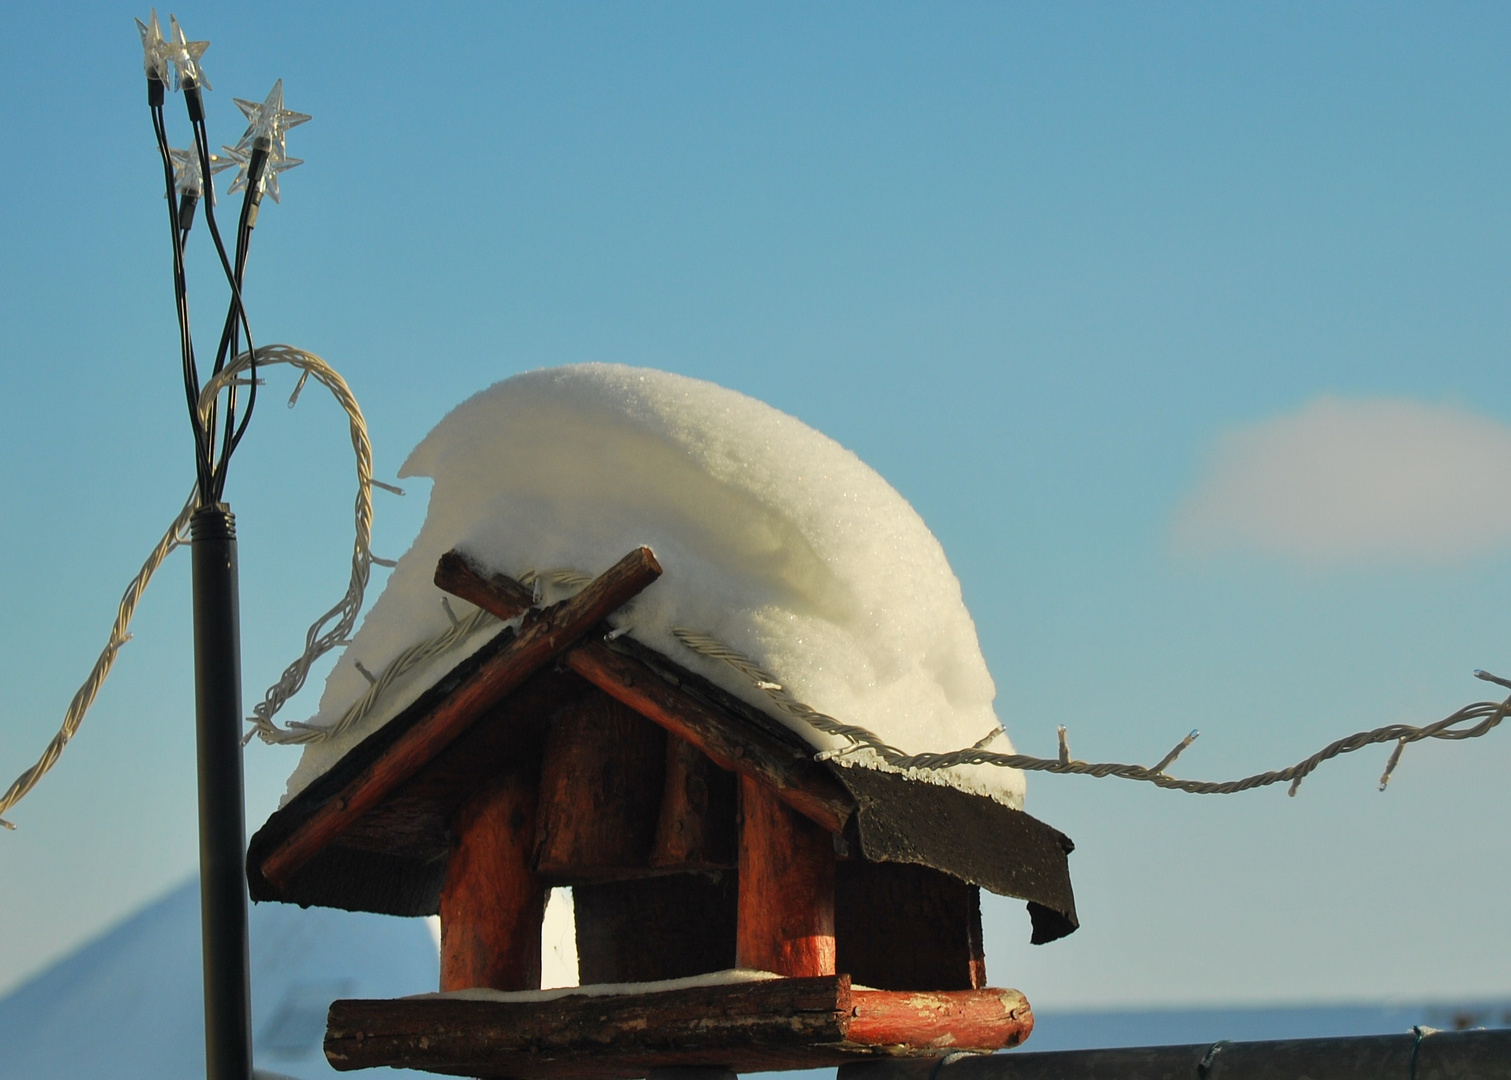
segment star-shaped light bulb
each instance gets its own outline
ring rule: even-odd
[[[175,88],[196,85],[208,90],[213,88],[205,76],[199,61],[208,46],[209,41],[188,41],[175,16],[170,14],[170,37],[165,43],[166,59],[174,66]]]
[[[271,195],[275,202],[281,202],[278,174],[303,164],[303,159],[285,157],[281,155],[269,155],[263,166],[259,179],[256,195],[259,199],[264,194]],[[252,154],[236,147],[224,146],[224,154],[212,162],[212,171],[217,173],[234,165],[239,170],[228,189],[228,195],[247,189]]]
[[[288,110],[283,107],[283,91],[281,77],[276,82],[264,101],[260,103],[238,98],[233,100],[249,122],[249,127],[236,145],[241,150],[263,149],[279,159],[285,156],[285,139],[287,130],[311,119],[310,115]]]
[[[153,7],[148,23],[144,23],[139,19],[135,20],[141,39],[144,57],[144,67],[147,78],[165,84],[169,82],[168,63],[168,44],[163,35],[158,17]]]
[[[206,188],[198,154],[194,148],[184,149],[169,148],[169,154],[173,164],[176,190],[180,196],[190,196],[197,199],[203,197]],[[212,171],[216,169],[221,159],[213,154],[210,159]]]

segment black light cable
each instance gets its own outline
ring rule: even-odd
[[[239,322],[252,358],[248,371],[248,379],[250,384],[248,409],[236,434],[230,434],[235,414],[237,387],[233,384],[227,388],[226,441],[219,459],[211,465],[208,498],[202,497],[202,502],[213,503],[220,501],[226,480],[229,458],[245,429],[256,394],[256,377],[255,348],[249,322],[241,295],[239,275],[227,254],[214,213],[212,198],[205,201],[205,219],[232,294],[228,320],[233,326]],[[198,82],[186,78],[180,85],[184,91],[202,175],[211,176],[209,145],[204,116],[202,95]],[[212,375],[219,374],[228,358],[223,350],[218,352]],[[213,424],[207,433],[212,446],[215,441],[216,430]]]
[[[166,85],[160,78],[148,77],[148,97],[156,137],[163,165],[173,247],[173,278],[176,314],[179,330],[182,369],[185,393],[195,444],[198,485],[201,501],[212,491],[211,439],[198,410],[200,384],[194,355],[187,300],[187,280],[184,263],[184,236],[187,230],[176,197],[178,193],[173,162],[169,148],[163,111]]]
[[[260,206],[263,173],[269,158],[268,150],[257,145],[248,161],[247,184],[238,225],[234,270],[234,283],[238,298],[242,286],[252,233]],[[257,391],[256,356],[248,330],[249,366],[248,370],[249,386],[247,404],[239,425],[235,425],[235,402],[233,397],[229,403],[219,468],[215,481],[216,497],[223,491],[226,480],[226,468],[246,431],[255,407]],[[238,325],[233,312],[228,312],[226,327],[216,361],[216,372],[237,352]]]

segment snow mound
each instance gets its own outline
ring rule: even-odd
[[[533,371],[502,381],[458,406],[414,449],[399,475],[434,479],[426,522],[329,679],[313,724],[328,727],[369,688],[362,670],[379,673],[399,652],[452,626],[432,578],[439,555],[456,546],[486,567],[519,578],[563,569],[598,575],[639,544],[653,549],[666,573],[613,620],[637,639],[787,723],[817,750],[835,749],[840,742],[774,710],[764,691],[726,664],[695,653],[673,635],[674,627],[706,633],[756,661],[801,702],[842,721],[863,726],[908,753],[958,750],[1001,728],[992,707],[995,691],[957,581],[940,545],[906,500],[850,451],[801,422],[757,400],[704,381],[648,369],[592,364]],[[394,683],[364,720],[334,740],[309,745],[289,784],[292,795],[494,634],[497,628],[480,633]],[[1023,774],[989,765],[917,775],[1022,807]],[[884,767],[864,751],[839,758],[846,766]],[[566,595],[559,586],[545,585],[547,602]],[[452,599],[456,615],[465,617],[469,605]],[[991,749],[1012,752],[1003,737]]]

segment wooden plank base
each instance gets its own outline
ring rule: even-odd
[[[383,1065],[479,1078],[512,1077],[522,1080],[629,1080],[655,1068],[678,1066],[721,1067],[743,1072],[826,1067],[859,1061],[1002,1049],[1020,1044],[1034,1026],[1028,1002],[1016,990],[994,989],[918,993],[852,990],[847,974],[815,978],[785,979],[610,996],[571,995],[544,1002],[494,1001],[437,998],[335,1001],[330,1010],[325,1046],[328,1062],[340,1072]]]

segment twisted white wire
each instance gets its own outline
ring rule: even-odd
[[[441,633],[407,648],[399,654],[376,676],[372,676],[368,690],[350,706],[336,722],[328,726],[315,726],[292,721],[269,742],[303,744],[328,741],[339,736],[364,719],[376,706],[392,684],[412,669],[446,653],[481,629],[498,621],[494,615],[479,607],[471,615],[458,621]]]
[[[1195,794],[1230,794],[1289,780],[1289,794],[1294,796],[1302,780],[1326,760],[1386,741],[1396,743],[1379,784],[1384,791],[1407,743],[1430,739],[1460,740],[1481,737],[1496,727],[1511,711],[1511,701],[1474,703],[1426,726],[1395,724],[1341,738],[1293,766],[1226,782],[1184,780],[1168,776],[1164,771],[1199,734],[1192,731],[1153,767],[1114,763],[1092,763],[1070,759],[1064,728],[1060,727],[1061,753],[1055,760],[1020,754],[1004,754],[984,749],[1001,731],[995,731],[972,746],[955,751],[908,754],[861,726],[843,723],[798,701],[768,672],[751,659],[709,634],[675,627],[671,631],[680,642],[698,654],[725,663],[746,678],[781,711],[822,732],[846,740],[845,748],[818,754],[820,760],[868,749],[893,769],[929,772],[967,765],[987,765],[1053,773],[1119,777]],[[1477,671],[1476,677],[1510,686],[1507,682]],[[1459,726],[1478,719],[1469,727]]]
[[[1062,728],[1058,759],[992,752],[984,748],[1001,732],[995,730],[971,747],[947,753],[907,754],[862,726],[844,723],[799,701],[754,660],[706,633],[673,626],[671,633],[691,651],[726,664],[742,675],[780,711],[817,730],[845,740],[846,748],[817,755],[823,759],[866,748],[895,769],[932,771],[979,763],[1028,770],[1120,777],[1194,793],[1231,793],[1288,780],[1292,796],[1304,777],[1326,760],[1381,742],[1397,742],[1380,782],[1383,791],[1407,743],[1430,738],[1457,740],[1484,736],[1511,713],[1511,702],[1478,702],[1424,727],[1396,724],[1342,738],[1293,766],[1229,782],[1189,781],[1170,777],[1163,771],[1196,736],[1187,736],[1154,767],[1071,761]],[[360,611],[374,560],[370,547],[372,518],[372,453],[365,418],[346,381],[319,356],[285,344],[256,349],[257,365],[289,364],[302,372],[288,404],[292,407],[310,376],[327,388],[347,415],[358,480],[351,573],[344,597],[310,626],[301,655],[285,669],[247,720],[253,725],[243,742],[255,735],[272,744],[303,744],[336,738],[366,717],[393,683],[415,667],[444,654],[497,619],[481,608],[446,630],[401,652],[334,724],[323,728],[295,722],[281,728],[271,719],[304,684],[313,663],[336,646],[347,644]],[[172,551],[189,542],[185,531],[197,500],[191,496],[124,592],[106,645],[71,701],[60,728],[37,762],[22,773],[0,797],[0,815],[18,803],[56,763],[101,689],[122,646],[130,639],[129,624],[152,575]],[[204,387],[198,405],[206,418],[218,395],[252,367],[252,354],[241,353]],[[592,576],[569,568],[523,573],[520,583],[538,588],[544,583],[575,591],[586,585]],[[1481,721],[1468,729],[1458,726],[1470,720]],[[15,828],[2,816],[0,826]]]
[[[986,747],[1003,732],[995,728],[972,746],[949,752],[905,753],[863,726],[845,723],[800,701],[756,661],[708,633],[674,626],[670,633],[691,652],[728,665],[762,693],[777,710],[821,732],[845,740],[845,747],[816,755],[820,761],[867,749],[889,766],[900,771],[930,773],[967,765],[988,765],[1034,771],[1120,778],[1153,783],[1159,787],[1199,794],[1231,794],[1289,780],[1289,794],[1294,796],[1302,780],[1325,761],[1375,744],[1396,742],[1379,784],[1383,791],[1408,743],[1429,739],[1459,740],[1480,737],[1498,726],[1511,710],[1511,702],[1477,702],[1427,726],[1395,724],[1347,736],[1332,743],[1293,766],[1226,782],[1178,779],[1164,772],[1199,734],[1189,733],[1154,766],[1071,760],[1063,726],[1060,730],[1060,755],[1054,759],[994,752]],[[470,619],[399,654],[372,683],[367,692],[328,730],[291,725],[309,733],[309,741],[336,736],[368,715],[391,684],[412,667],[443,654],[489,621],[480,608]],[[548,583],[572,592],[592,581],[592,575],[569,569],[524,572],[518,580],[528,587]],[[1490,681],[1500,681],[1479,671],[1475,674]]]
[[[356,462],[358,484],[351,578],[341,602],[316,620],[307,633],[304,652],[284,672],[249,719],[254,732],[269,742],[311,742],[302,724],[280,729],[271,719],[286,700],[301,688],[314,661],[347,639],[361,608],[373,558],[369,548],[372,517],[372,454],[365,419],[355,398],[342,377],[319,356],[283,344],[257,348],[257,365],[285,363],[300,369],[301,375],[289,405],[293,404],[311,375],[331,392],[347,415]],[[148,583],[169,554],[190,541],[186,531],[197,502],[197,492],[192,494],[124,592],[106,644],[68,706],[59,729],[36,763],[21,773],[0,798],[0,815],[20,801],[58,761],[106,681],[121,647],[130,639],[129,626]],[[219,394],[251,367],[251,357],[243,352],[203,388],[199,402],[200,413],[205,416]],[[14,829],[14,825],[0,817],[0,825]],[[321,629],[334,618],[337,622],[328,630]]]
[[[256,365],[289,364],[302,372],[289,404],[295,403],[309,376],[327,388],[346,414],[355,460],[358,487],[354,510],[355,523],[350,577],[347,589],[340,601],[316,620],[307,631],[304,650],[266,693],[247,721],[253,725],[245,739],[255,735],[270,744],[310,742],[312,729],[302,725],[279,726],[271,719],[304,684],[311,667],[322,655],[347,642],[361,609],[373,559],[370,547],[372,519],[372,451],[365,418],[346,381],[320,356],[284,344],[257,348]],[[207,412],[219,392],[251,367],[251,355],[244,352],[233,359],[201,392],[200,411]]]
[[[321,727],[295,722],[290,724],[277,737],[278,742],[301,743],[323,742],[339,736],[364,720],[377,706],[390,687],[410,671],[452,650],[480,630],[499,621],[490,613],[480,607],[466,618],[454,621],[449,628],[402,651],[376,675],[367,674],[370,682],[368,690],[349,707],[335,723]],[[528,570],[518,579],[523,586],[537,588],[544,584],[554,585],[570,592],[578,591],[593,580],[592,575],[569,569],[540,571]]]
[[[21,773],[0,798],[0,815],[22,799],[53,766],[77,731],[85,715],[106,681],[120,649],[130,639],[129,626],[139,601],[154,573],[172,551],[188,542],[187,530],[190,517],[196,505],[196,489],[152,551],[123,594],[106,644],[97,658],[89,674],[72,698],[59,730],[36,763]],[[14,830],[12,823],[0,817],[0,825]]]

